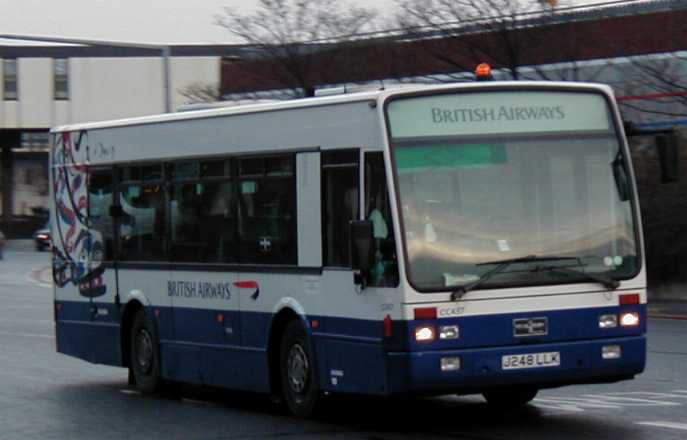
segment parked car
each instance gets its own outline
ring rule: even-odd
[[[37,251],[43,251],[51,249],[51,237],[50,224],[48,223],[33,233],[33,237]]]

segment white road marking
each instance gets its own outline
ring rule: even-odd
[[[583,397],[594,398],[598,399],[601,401],[620,405],[624,407],[632,407],[636,406],[640,407],[655,406],[681,406],[682,404],[677,402],[663,401],[652,399],[645,399],[621,396],[614,393],[610,393],[606,395],[583,395]]]
[[[620,409],[621,405],[602,402],[596,401],[598,400],[578,397],[566,397],[564,398],[537,398],[534,402],[537,406],[548,409],[555,409],[574,412],[582,412],[586,409]]]
[[[28,305],[16,306],[11,306],[3,305],[2,308],[3,311],[12,310],[46,310],[46,309],[45,305],[38,305],[32,306]]]
[[[42,269],[37,271],[33,270],[25,274],[25,280],[30,283],[37,286],[45,288],[52,288],[54,284],[44,282],[38,278],[40,274],[44,269]]]
[[[141,394],[140,391],[131,389],[120,389],[120,392],[124,394],[134,394],[138,395]]]
[[[670,392],[648,392],[641,391],[627,392],[623,392],[611,393],[612,395],[617,396],[628,396],[643,397],[651,399],[687,399],[687,390],[674,390]]]
[[[7,376],[23,380],[29,383],[34,382],[40,382],[52,384],[62,383],[62,381],[49,379],[42,375],[40,376],[32,376],[15,373],[16,372],[2,371],[0,369],[0,376]]]
[[[192,399],[183,398],[182,401],[183,402],[200,405],[207,406],[217,406],[215,403],[211,402],[198,400]]]
[[[664,421],[645,421],[643,422],[636,422],[636,424],[646,426],[650,426],[666,428],[672,429],[685,430],[687,431],[687,424],[681,423],[672,422]]]
[[[40,334],[24,333],[8,332],[4,332],[0,331],[0,336],[15,336],[22,337],[37,338],[54,339],[54,335],[46,334]]]
[[[14,319],[0,318],[0,323],[17,324],[27,324],[48,325],[52,325],[56,322],[53,319],[47,320],[24,318]]]
[[[616,410],[629,407],[655,407],[678,406],[684,405],[683,400],[687,398],[687,391],[683,390],[674,390],[669,393],[643,392],[624,392],[601,394],[586,394],[578,396],[545,397],[541,397],[534,400],[533,404],[538,407],[547,410],[554,410],[570,412],[582,412],[593,409],[614,409]]]

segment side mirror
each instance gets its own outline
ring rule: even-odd
[[[620,201],[628,201],[630,197],[630,182],[629,178],[622,161],[622,157],[619,152],[614,160],[611,165],[614,178]]]
[[[355,270],[359,270],[364,273],[368,272],[372,269],[374,262],[374,247],[373,226],[371,221],[367,220],[361,221],[350,221],[350,247],[352,267]]]
[[[656,143],[662,183],[671,183],[679,181],[679,145],[678,134],[674,132],[672,134],[660,135],[656,137]]]

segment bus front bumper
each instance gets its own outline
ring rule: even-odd
[[[448,393],[473,393],[493,387],[520,385],[531,385],[544,388],[573,384],[612,382],[631,378],[644,370],[646,354],[646,336],[634,336],[618,338],[587,341],[509,346],[475,349],[447,350],[433,350],[410,352],[389,352],[387,360],[389,393],[443,394]],[[533,365],[524,365],[519,368],[508,369],[503,367],[504,359],[528,354],[534,355],[523,359],[534,359]],[[536,366],[538,360],[547,360],[554,365]],[[611,358],[616,351],[619,347],[620,357]],[[559,365],[554,364],[557,352]],[[442,359],[444,359],[444,370],[442,370]],[[604,359],[604,346],[607,355]]]

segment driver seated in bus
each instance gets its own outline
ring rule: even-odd
[[[373,236],[375,240],[375,263],[371,271],[371,285],[378,286],[382,286],[395,285],[396,281],[395,257],[394,252],[393,236],[390,238],[389,229],[389,223],[388,212],[385,216],[383,207],[384,205],[381,194],[377,194],[372,204],[374,207],[368,215],[368,220],[372,222],[373,230]]]

